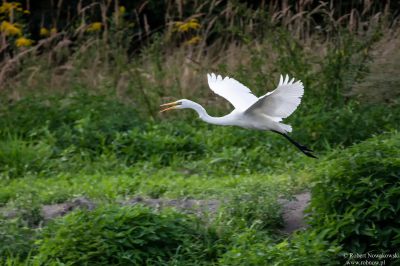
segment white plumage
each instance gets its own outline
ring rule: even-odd
[[[242,111],[244,115],[253,117],[256,116],[265,115],[267,119],[278,122],[292,114],[297,108],[301,101],[304,91],[302,81],[289,80],[288,74],[284,79],[281,74],[279,83],[276,89],[258,98],[252,93],[250,89],[234,79],[227,77],[223,78],[219,75],[212,73],[207,75],[208,79],[208,83],[212,91],[228,100],[235,108],[236,111]],[[292,131],[291,126],[285,124],[279,123],[280,124],[269,128],[283,133]],[[260,129],[266,130],[265,126],[272,124],[268,121]],[[253,123],[251,127],[253,129]]]
[[[223,78],[219,75],[215,75],[214,73],[210,73],[212,74],[207,74],[209,87],[215,93],[223,97],[227,100],[238,110],[244,111],[254,103],[259,99],[252,93],[250,89],[234,79],[227,77]]]
[[[250,89],[233,78],[227,77],[223,78],[222,76],[212,73],[207,75],[209,87],[215,93],[223,97],[231,103],[235,108],[231,113],[222,117],[210,117],[202,106],[192,101],[184,99],[161,105],[168,107],[160,112],[163,112],[172,109],[180,109],[189,108],[195,110],[199,115],[200,119],[208,123],[219,125],[228,125],[261,130],[269,130],[281,134],[305,154],[310,157],[315,157],[308,148],[299,144],[290,138],[286,133],[291,132],[293,128],[289,125],[281,123],[282,119],[287,118],[296,110],[300,103],[304,92],[304,88],[301,81],[295,81],[294,78],[290,80],[288,75],[284,78],[280,76],[279,84],[276,89],[258,98],[252,93]]]
[[[296,110],[301,101],[301,97],[303,96],[304,92],[304,88],[302,82],[297,80],[295,83],[293,79],[289,81],[289,77],[286,75],[285,81],[280,75],[280,81],[278,87],[274,91],[270,92],[263,96],[258,99],[246,112],[250,111],[255,112],[260,112],[264,113],[269,116],[276,118],[280,120],[289,116]]]

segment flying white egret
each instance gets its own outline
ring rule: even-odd
[[[231,103],[235,108],[231,113],[222,117],[211,117],[200,104],[186,99],[182,99],[177,101],[161,105],[161,107],[167,107],[160,112],[175,109],[183,109],[187,108],[195,110],[198,114],[201,120],[211,124],[231,126],[260,130],[270,130],[283,136],[293,144],[307,156],[315,158],[311,150],[290,138],[287,133],[292,131],[292,126],[281,123],[282,119],[291,115],[297,108],[300,103],[304,92],[304,88],[301,81],[289,80],[288,74],[284,79],[281,74],[279,83],[276,89],[258,98],[244,85],[232,78],[227,77],[223,78],[219,75],[212,73],[207,75],[209,86],[213,92],[223,97]]]

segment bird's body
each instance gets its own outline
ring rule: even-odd
[[[273,130],[278,131],[284,133],[283,124],[276,122],[271,118],[266,115],[254,113],[247,113],[241,112],[235,109],[230,113],[224,116],[220,117],[214,117],[210,116],[202,106],[194,102],[189,100],[184,100],[191,103],[193,108],[198,114],[200,119],[210,124],[218,125],[231,126],[236,126],[249,129],[264,130]]]
[[[223,78],[212,73],[208,75],[208,83],[211,89],[217,94],[228,100],[235,108],[232,112],[222,117],[211,117],[201,105],[190,100],[184,99],[175,102],[162,105],[169,107],[161,111],[166,111],[172,109],[180,109],[189,108],[195,110],[198,114],[201,120],[211,124],[229,126],[238,126],[243,128],[261,130],[269,130],[278,133],[282,135],[309,157],[315,157],[308,148],[299,144],[290,138],[287,133],[292,131],[292,126],[280,122],[293,113],[300,103],[304,92],[303,85],[300,81],[289,80],[288,75],[284,80],[281,75],[279,85],[275,90],[264,95],[258,98],[245,86],[232,78],[227,77]]]

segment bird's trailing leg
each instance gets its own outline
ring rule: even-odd
[[[303,153],[308,157],[317,158],[316,156],[312,154],[313,152],[313,151],[305,146],[300,144],[288,136],[287,134],[283,133],[273,130],[273,132],[277,133],[283,136],[294,145]]]

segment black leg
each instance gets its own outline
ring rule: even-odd
[[[300,144],[288,136],[287,134],[283,133],[273,130],[273,132],[277,133],[283,136],[294,145],[303,153],[309,157],[316,158],[318,158],[311,153],[314,152],[305,146]]]

